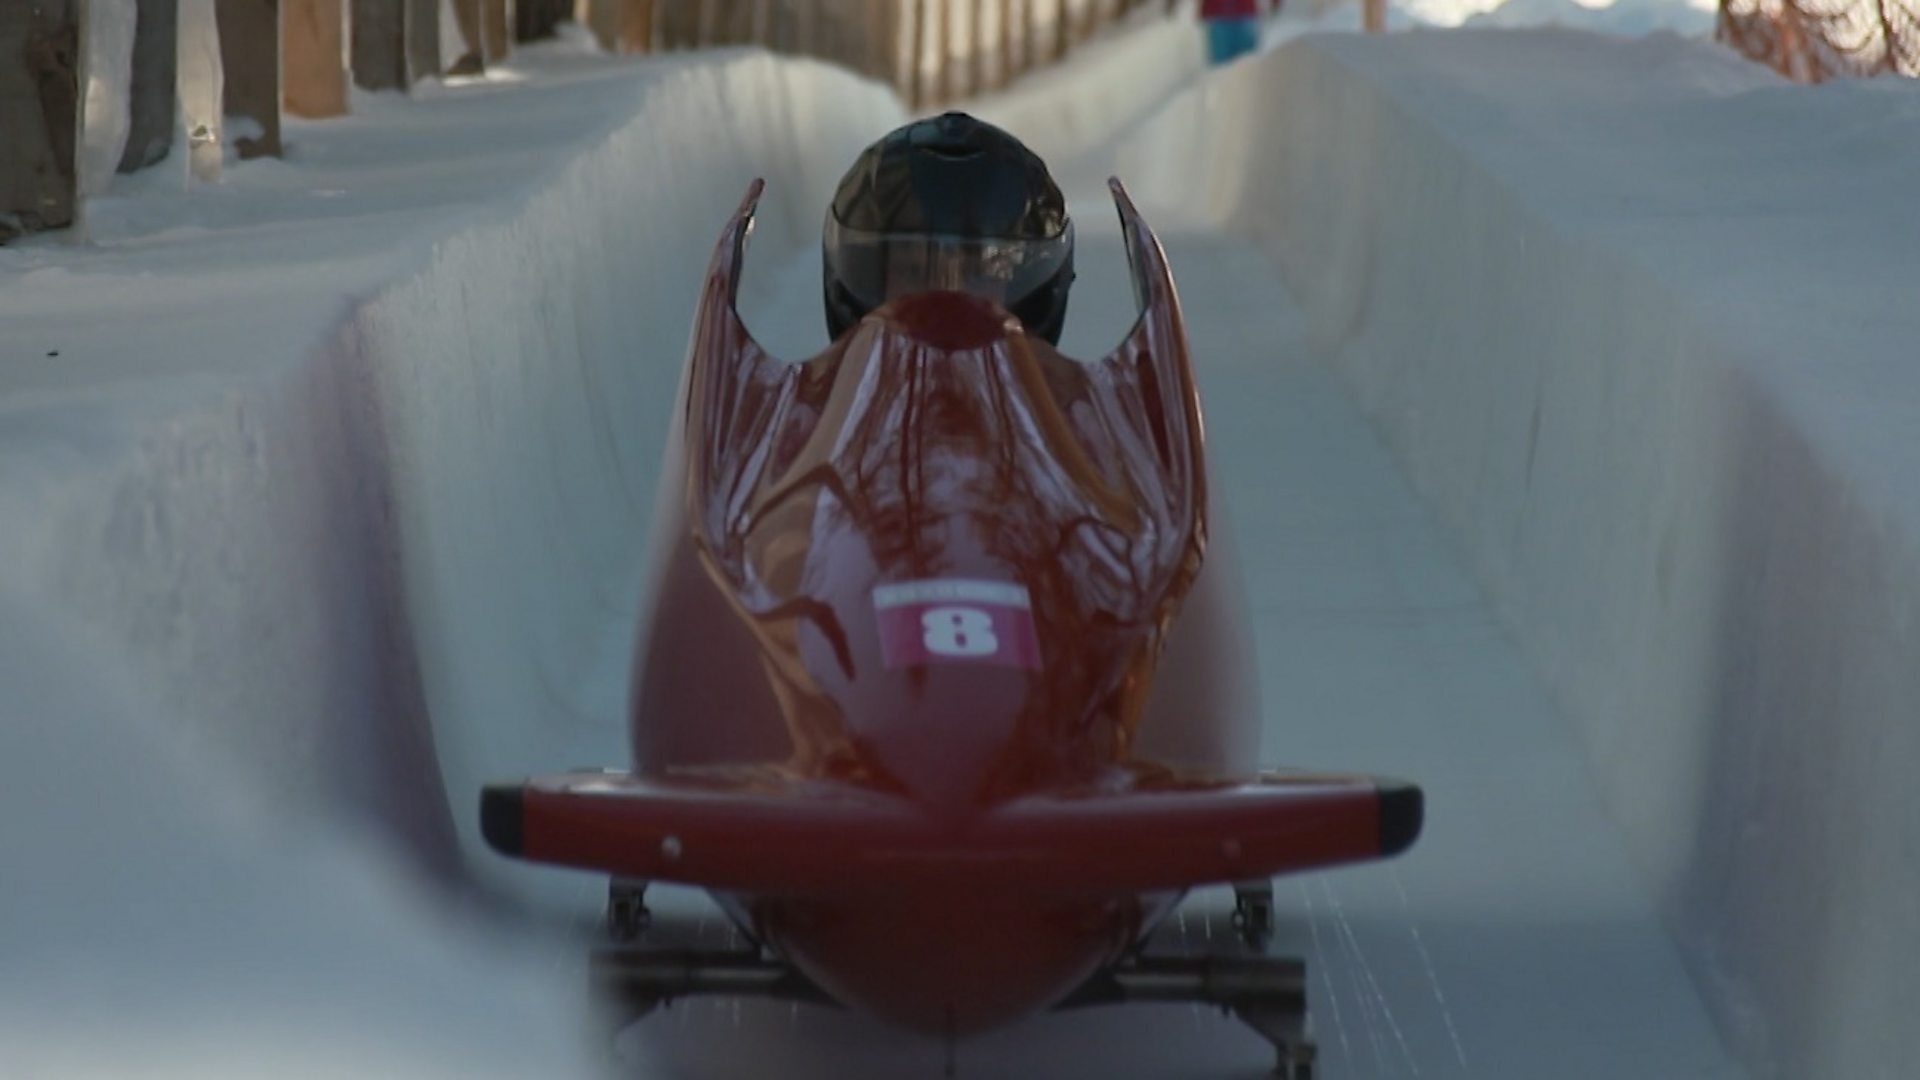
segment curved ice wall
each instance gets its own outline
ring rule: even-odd
[[[1913,469],[1920,311],[1912,292],[1920,122],[1910,83],[1860,83],[1805,90],[1711,45],[1667,37],[1634,42],[1561,32],[1309,37],[1174,99],[1120,154],[1149,197],[1202,203],[1216,226],[1253,234],[1277,263],[1326,351],[1424,499],[1447,525],[1513,634],[1574,723],[1600,786],[1728,1038],[1760,1076],[1895,1076],[1907,1070],[1910,1018],[1920,1006],[1920,970],[1906,960],[1920,940],[1920,803],[1910,777],[1920,734],[1920,470]]]

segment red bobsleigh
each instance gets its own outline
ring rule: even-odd
[[[1201,409],[1176,294],[1160,245],[1114,182],[1141,317],[1118,351],[1093,365],[1067,359],[992,302],[954,291],[897,297],[815,359],[791,365],[766,354],[743,325],[733,303],[760,183],[725,230],[706,281],[667,455],[653,579],[633,669],[631,771],[568,773],[485,789],[482,828],[491,846],[512,857],[612,874],[614,932],[629,938],[643,925],[645,882],[673,882],[706,888],[753,942],[748,953],[664,953],[634,945],[600,955],[596,975],[642,1009],[689,993],[772,994],[858,1007],[884,1019],[951,1039],[1052,1007],[1145,999],[1206,1001],[1234,1010],[1275,1044],[1286,1076],[1310,1070],[1300,963],[1250,954],[1155,959],[1143,950],[1148,934],[1191,887],[1234,883],[1242,934],[1258,945],[1270,930],[1271,876],[1390,856],[1410,846],[1422,827],[1422,796],[1415,786],[1361,776],[1256,769],[1260,725],[1236,569],[1209,537]]]

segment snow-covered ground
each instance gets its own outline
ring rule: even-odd
[[[1663,31],[1694,38],[1710,37],[1715,24],[1717,5],[1713,0],[1388,0],[1387,28],[1396,31],[1419,28],[1494,27],[1510,28],[1555,27],[1624,36],[1641,36]],[[1362,18],[1360,0],[1291,0],[1278,17],[1268,21],[1263,35],[1266,46],[1273,47],[1304,33],[1319,31],[1359,31]]]
[[[987,105],[1062,162],[1088,241],[1067,347],[1089,356],[1120,336],[1128,304],[1096,176],[1116,161],[1168,238],[1201,354],[1212,441],[1257,613],[1271,761],[1408,774],[1430,790],[1430,832],[1401,862],[1288,883],[1286,945],[1311,957],[1328,1077],[1737,1076],[1702,1000],[1759,1074],[1899,1076],[1914,991],[1920,810],[1900,775],[1913,756],[1915,563],[1910,344],[1915,92],[1900,84],[1795,90],[1702,44],[1555,33],[1313,37],[1199,83],[1193,35],[1158,29]],[[753,174],[773,178],[742,307],[758,333],[792,356],[818,346],[813,246],[827,189],[856,148],[903,116],[884,91],[820,66],[738,54],[623,64],[549,49],[524,54],[518,75],[404,101],[368,98],[350,121],[292,127],[290,163],[250,163],[190,197],[145,189],[94,203],[90,247],[43,236],[0,257],[0,866],[0,1066],[24,1076],[586,1073],[579,960],[599,884],[494,860],[474,842],[473,794],[483,780],[619,759],[621,702],[643,528],[693,293],[719,225]],[[937,1068],[937,1049],[826,1013],[698,1006],[627,1034],[625,1070],[643,1075],[889,1075]],[[1144,1009],[1039,1020],[964,1050],[964,1075],[1253,1075],[1265,1057],[1253,1037],[1202,1012]],[[1219,934],[1220,896],[1206,895],[1174,933]]]

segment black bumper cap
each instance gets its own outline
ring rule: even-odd
[[[489,845],[496,851],[509,856],[522,855],[524,836],[523,788],[520,784],[486,786],[481,793],[480,813],[482,833]]]
[[[1397,781],[1381,781],[1376,784],[1378,804],[1379,830],[1379,854],[1384,857],[1399,854],[1412,846],[1422,831],[1424,820],[1424,796],[1420,788],[1408,783]]]

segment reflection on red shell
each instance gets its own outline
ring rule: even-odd
[[[631,772],[580,771],[485,789],[481,831],[495,849],[521,858],[709,889],[756,937],[838,1001],[934,1034],[963,1035],[1054,1005],[1136,946],[1186,889],[1391,856],[1415,841],[1425,812],[1418,788],[1369,776],[1253,770],[1261,719],[1230,545],[1208,535],[1200,414],[1171,280],[1157,244],[1116,186],[1143,314],[1119,349],[1095,365],[1070,361],[991,304],[944,292],[884,306],[823,355],[791,366],[766,355],[741,325],[731,300],[756,188],[730,228],[709,274],[665,471],[650,595],[635,658]]]
[[[933,292],[900,298],[889,305],[892,319],[902,333],[939,350],[959,351],[985,348],[1019,331],[1019,323],[1005,309],[990,301],[961,292]]]
[[[953,292],[897,299],[816,359],[788,365],[764,353],[731,305],[745,218],[728,234],[709,278],[692,348],[679,453],[665,475],[686,477],[660,522],[656,601],[636,659],[632,736],[637,774],[837,781],[902,795],[952,827],[1029,792],[1103,789],[1147,767],[1245,776],[1251,768],[1258,719],[1229,567],[1200,574],[1208,537],[1200,415],[1177,302],[1158,245],[1122,201],[1145,302],[1142,318],[1114,355],[1090,365],[1065,358],[994,303]],[[760,934],[840,999],[926,1031],[969,1032],[1050,1004],[1121,953],[1170,897],[1013,897],[907,889],[848,898],[741,897]],[[1040,667],[977,662],[885,664],[876,589],[912,582],[979,582],[1019,589],[1031,621]],[[1169,652],[1169,629],[1182,605],[1196,610],[1183,639]]]

